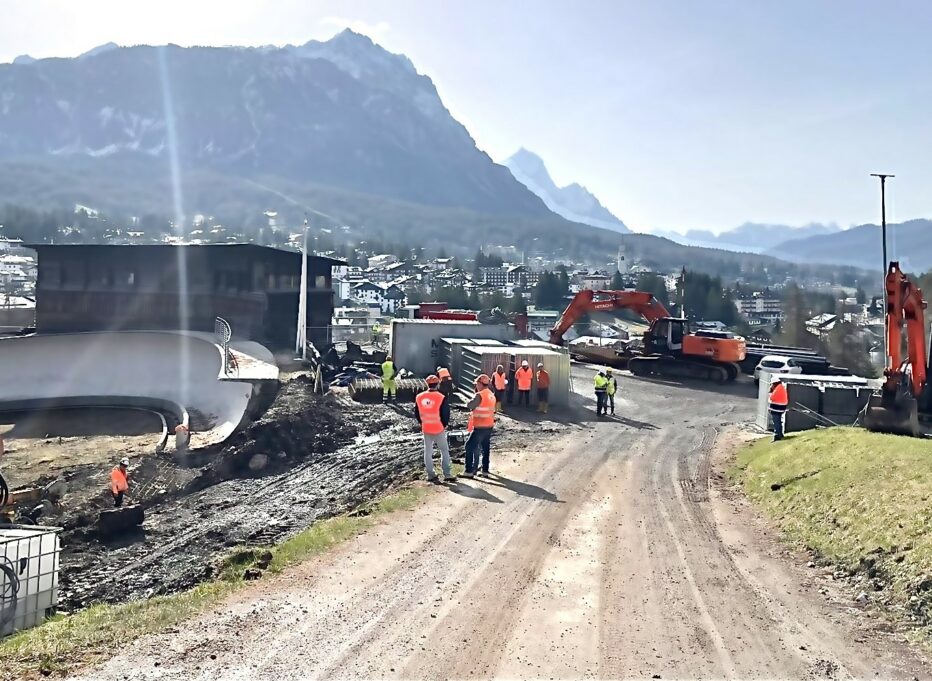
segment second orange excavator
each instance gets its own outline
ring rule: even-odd
[[[921,434],[919,418],[932,418],[932,364],[927,353],[924,312],[927,306],[921,292],[900,269],[898,261],[890,261],[885,280],[887,351],[887,364],[881,389],[871,397],[864,415],[864,424],[867,430],[916,436]],[[904,352],[903,326],[906,331]]]
[[[562,346],[564,334],[587,313],[630,310],[642,316],[650,325],[644,336],[643,350],[628,360],[628,368],[636,375],[650,375],[681,378],[697,378],[721,383],[734,380],[740,371],[738,363],[745,359],[746,349],[745,339],[727,332],[705,331],[691,332],[686,319],[671,316],[668,310],[650,292],[605,290],[582,290],[574,297],[550,332],[550,342]]]

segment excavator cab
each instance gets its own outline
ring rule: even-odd
[[[684,335],[688,333],[685,320],[681,318],[663,317],[652,322],[649,329],[644,335],[644,344],[645,352],[650,353],[678,355],[682,353]]]

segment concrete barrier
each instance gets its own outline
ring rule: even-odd
[[[192,446],[200,447],[218,443],[227,438],[241,422],[253,393],[253,382],[277,378],[277,369],[270,362],[272,354],[257,343],[233,344],[237,351],[249,357],[249,369],[236,376],[223,377],[222,353],[209,334],[160,332],[117,332],[41,335],[0,339],[0,367],[4,368],[0,382],[0,401],[8,411],[20,403],[37,400],[76,402],[150,407],[156,403],[177,405],[179,421],[189,412],[196,412],[195,426],[200,421],[207,422],[192,434]]]

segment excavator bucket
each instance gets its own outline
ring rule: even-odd
[[[912,436],[917,438],[921,434],[918,417],[918,405],[915,399],[907,395],[900,395],[896,400],[886,399],[881,392],[871,396],[865,411],[864,426],[868,431]]]

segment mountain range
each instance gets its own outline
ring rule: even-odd
[[[768,249],[767,254],[793,262],[838,264],[866,268],[881,272],[882,256],[882,239],[880,225],[864,224],[845,230],[827,234],[819,234],[783,242]],[[900,223],[887,225],[888,259],[899,261],[904,271],[916,273],[932,270],[932,220],[916,219]]]
[[[17,58],[13,64],[0,64],[0,202],[35,208],[90,206],[111,214],[146,217],[148,223],[165,225],[169,216],[203,214],[248,234],[267,222],[262,213],[273,208],[283,224],[298,224],[307,213],[321,226],[350,227],[355,239],[375,238],[470,254],[480,245],[509,244],[530,251],[545,243],[549,254],[610,264],[623,239],[628,253],[663,269],[704,262],[712,272],[773,271],[777,261],[769,256],[732,254],[722,249],[692,249],[652,235],[629,234],[626,225],[580,185],[557,188],[539,158],[523,150],[509,160],[510,168],[494,163],[446,108],[430,78],[418,72],[408,57],[386,51],[367,37],[347,30],[329,40],[279,47],[100,46],[76,58]]]
[[[669,231],[653,231],[655,235],[665,237],[682,244],[722,249],[739,252],[764,253],[770,251],[785,241],[796,240],[816,236],[832,234],[842,231],[837,225],[812,223],[801,227],[795,227],[784,225],[747,222],[734,228],[717,234],[707,230],[689,230],[684,233]]]
[[[52,158],[66,165],[75,159],[120,159],[153,163],[165,168],[172,157],[186,170],[203,170],[242,177],[279,177],[422,204],[463,208],[487,213],[549,218],[550,212],[541,200],[477,148],[468,131],[449,114],[429,77],[419,74],[407,57],[386,52],[367,37],[348,30],[325,42],[311,41],[299,46],[250,48],[102,46],[74,59],[19,59],[0,68],[0,162]]]
[[[623,222],[602,205],[598,199],[584,187],[576,183],[559,188],[551,177],[542,159],[538,155],[522,148],[503,162],[518,181],[543,200],[549,209],[571,221],[612,230],[622,233],[630,232]]]

